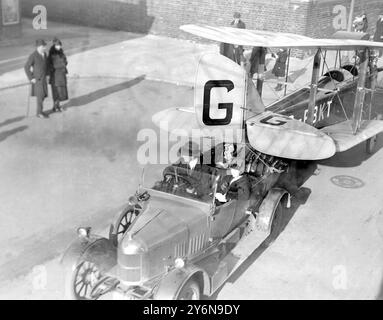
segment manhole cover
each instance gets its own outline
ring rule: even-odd
[[[331,178],[331,182],[336,185],[343,188],[350,188],[354,189],[361,188],[366,184],[363,181],[357,178],[351,176],[341,175],[340,176],[336,176]]]

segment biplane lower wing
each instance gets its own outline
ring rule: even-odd
[[[352,120],[348,120],[334,125],[323,128],[321,131],[326,134],[334,140],[336,147],[336,152],[342,152],[348,150],[357,145],[369,139],[382,132],[383,132],[383,121],[379,120],[366,120],[362,121],[361,125],[357,133],[353,135],[352,124]]]
[[[289,117],[273,113],[268,111],[251,118],[246,121],[247,131],[247,136],[250,144],[254,149],[267,154],[279,157],[300,160],[317,160],[329,158],[335,154],[336,150],[334,142],[329,136],[315,128],[298,120],[295,120]]]

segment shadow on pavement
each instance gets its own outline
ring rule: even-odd
[[[0,123],[0,127],[6,126],[10,124],[12,124],[16,122],[22,121],[22,120],[26,118],[22,116],[18,117],[16,117],[14,118],[8,119]]]
[[[2,132],[0,132],[0,142],[2,142],[11,136],[20,132],[24,131],[29,127],[27,126],[21,126],[14,129]]]
[[[70,101],[62,106],[64,108],[80,107],[88,104],[107,96],[115,93],[132,87],[136,85],[145,79],[145,75],[142,75],[131,80],[127,81],[108,87],[92,92],[82,96],[71,99]]]

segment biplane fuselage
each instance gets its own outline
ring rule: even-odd
[[[354,102],[357,89],[358,76],[353,76],[348,70],[342,69],[340,70],[332,70],[331,72],[340,75],[338,79],[343,81],[337,81],[331,78],[328,74],[321,77],[318,84],[319,90],[316,97],[316,101],[314,110],[313,125],[318,129],[335,124],[352,118],[354,109]],[[267,110],[276,113],[288,116],[297,120],[307,123],[309,109],[310,87],[304,87],[284,97],[270,105]],[[367,110],[372,98],[373,99],[372,110],[372,118],[378,111],[379,106],[377,97],[371,97],[371,93],[366,93],[363,110]],[[369,89],[371,80],[367,77],[366,86]],[[335,82],[338,90],[334,90],[334,84]]]
[[[316,97],[314,112],[313,126],[320,129],[352,118],[354,107],[354,102],[357,89],[358,76],[353,76],[348,70],[342,69],[340,70],[333,70],[330,72],[338,74],[338,79],[343,81],[336,81],[327,74],[321,77],[318,84],[319,90]],[[272,103],[266,110],[284,115],[303,122],[307,123],[309,109],[310,87],[304,87]],[[367,93],[365,97],[363,110],[367,110],[372,98],[372,118],[379,112],[379,104],[376,95],[372,96],[371,93]],[[366,83],[366,88],[370,88],[371,80],[368,76]],[[335,83],[339,91],[334,90]]]

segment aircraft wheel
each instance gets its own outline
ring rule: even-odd
[[[375,151],[376,146],[377,142],[377,136],[375,136],[367,140],[366,145],[366,152],[369,154],[373,154]]]
[[[201,298],[201,291],[198,282],[192,279],[187,282],[182,288],[176,300],[200,300]]]

